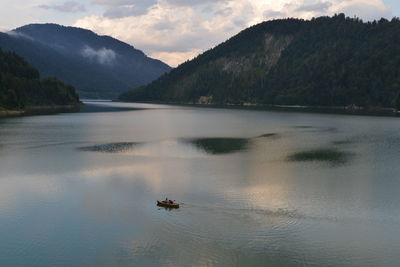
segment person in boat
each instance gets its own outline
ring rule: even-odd
[[[167,204],[174,204],[173,200],[169,200],[167,197],[163,202]]]

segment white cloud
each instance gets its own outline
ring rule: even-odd
[[[153,57],[158,58],[174,66],[218,44],[247,27],[266,20],[277,18],[297,17],[308,19],[316,16],[327,15],[344,12],[349,16],[358,16],[365,20],[378,19],[382,17],[390,17],[391,13],[381,0],[233,0],[122,0],[93,0],[92,3],[106,7],[103,16],[88,16],[78,20],[75,24],[76,26],[90,29],[100,34],[110,35],[133,45]]]
[[[61,4],[41,5],[37,6],[40,8],[50,10],[55,10],[61,12],[69,12],[73,13],[78,12],[85,12],[86,10],[85,6],[77,2],[73,1],[68,1]]]
[[[297,11],[309,11],[324,12],[332,6],[332,3],[330,2],[320,1],[322,2],[317,2],[310,4],[301,6],[297,8]]]
[[[351,17],[356,16],[363,18],[365,20],[378,20],[383,17],[386,18],[391,18],[392,14],[388,7],[386,7],[382,1],[378,0],[371,0],[367,1],[359,0],[352,1],[343,1],[338,5],[337,10],[338,12],[342,12]]]
[[[186,52],[158,52],[154,52],[149,55],[153,58],[160,59],[172,66],[176,66],[188,60],[195,58],[198,54],[202,52],[202,50],[200,49],[196,49]]]
[[[5,33],[10,36],[16,38],[23,38],[31,40],[33,40],[33,38],[32,37],[21,32],[13,31],[6,31]]]
[[[208,3],[214,3],[214,4],[218,2],[227,2],[230,0],[166,0],[166,2],[173,5],[182,6],[191,6],[202,5]]]
[[[10,30],[9,27],[0,26],[0,32],[4,32],[2,33],[6,32]]]
[[[114,62],[116,58],[116,54],[112,49],[102,48],[98,50],[93,49],[89,46],[85,46],[81,51],[81,55],[86,58],[96,61],[101,64],[105,65],[109,65],[113,63]]]

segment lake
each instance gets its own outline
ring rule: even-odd
[[[84,112],[42,116],[4,118],[0,120],[0,266],[304,266],[399,266],[400,259],[400,122],[398,118],[206,108],[103,102],[89,102]],[[166,197],[181,203],[181,209],[170,210],[156,206],[156,200]]]

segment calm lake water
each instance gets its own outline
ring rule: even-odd
[[[289,266],[400,266],[400,118],[274,112],[97,102],[91,103],[86,112],[43,116],[0,119],[0,266]],[[182,203],[180,209],[169,210],[155,206],[155,201],[167,197]]]

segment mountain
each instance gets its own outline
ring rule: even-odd
[[[390,21],[384,19],[367,23],[355,18],[346,18],[343,13],[332,17],[321,17],[310,20],[288,19],[268,21],[249,28],[214,48],[185,63],[146,86],[137,88],[121,95],[120,99],[126,101],[153,101],[183,103],[247,104],[298,105],[321,106],[346,106],[351,105],[360,106],[399,107],[400,101],[400,20],[396,18]]]
[[[23,59],[12,52],[5,52],[0,49],[0,110],[18,110],[27,108],[28,106],[77,105],[80,103],[77,95],[73,87],[65,84],[54,78],[48,78],[41,80],[39,74],[38,70],[31,66]]]
[[[72,27],[66,27],[54,24],[31,24],[6,33],[0,33],[0,49],[14,51],[39,69],[40,73],[45,77],[55,77],[74,86],[81,97],[106,98],[112,98],[127,90],[150,82],[164,73],[170,71],[170,67],[162,62],[148,57],[141,51],[127,44],[108,36],[100,36],[88,30]]]

